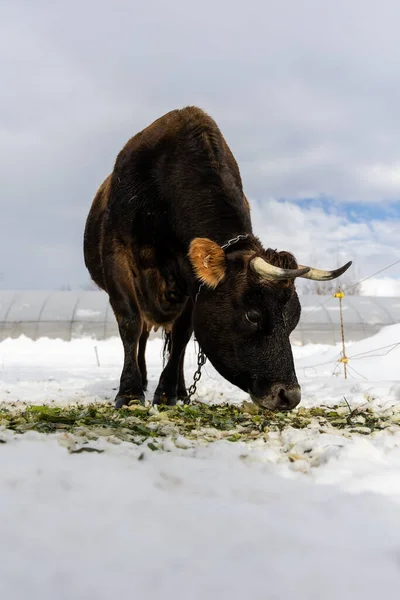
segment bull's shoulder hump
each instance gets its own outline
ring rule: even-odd
[[[179,137],[183,132],[187,135],[192,136],[200,136],[205,134],[215,142],[221,140],[221,134],[215,121],[201,108],[194,106],[188,106],[183,108],[173,110],[161,116],[131,138],[125,146],[125,149],[132,149],[139,146],[149,148],[153,146],[163,139],[168,138]]]

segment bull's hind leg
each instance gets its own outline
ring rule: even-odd
[[[145,399],[142,376],[138,361],[138,347],[143,328],[143,322],[136,296],[133,280],[132,270],[129,259],[124,250],[114,247],[113,253],[107,256],[104,266],[104,270],[106,282],[106,288],[110,298],[110,302],[116,317],[124,350],[124,361],[119,390],[115,400],[115,407],[120,408],[134,400],[138,400],[143,404]]]
[[[192,310],[193,306],[192,302],[189,298],[182,312],[176,320],[173,325],[171,333],[171,349],[167,363],[162,373],[156,390],[154,395],[153,404],[161,404],[174,405],[182,393],[186,398],[186,392],[183,374],[183,362],[185,350],[191,336],[193,330],[192,323]]]
[[[146,391],[148,383],[147,374],[147,369],[146,365],[145,354],[147,342],[149,335],[149,331],[144,323],[141,335],[139,340],[138,355],[138,364],[142,379],[143,390]]]
[[[185,352],[183,352],[179,365],[178,383],[178,387],[177,394],[178,400],[187,401],[188,397],[188,395],[185,382],[184,371],[184,362]]]

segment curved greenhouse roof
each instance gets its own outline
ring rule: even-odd
[[[104,339],[118,335],[117,323],[106,294],[101,291],[83,291],[79,292],[67,291],[52,292],[38,291],[0,291],[0,340],[10,337],[16,338],[22,335],[35,339],[42,337],[59,338],[67,340],[78,337],[91,336],[97,339]],[[343,301],[343,310],[347,340],[357,340],[374,334],[382,327],[400,322],[400,298],[346,296]],[[307,296],[300,296],[302,315],[298,326],[292,335],[292,341],[297,344],[314,343],[335,343],[340,341],[339,301],[328,296]]]

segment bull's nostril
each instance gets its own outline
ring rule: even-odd
[[[301,397],[300,388],[296,387],[289,390],[283,387],[281,387],[278,392],[279,402],[279,406],[280,410],[290,410],[294,408],[299,404]]]
[[[282,409],[286,409],[286,410],[290,408],[290,404],[286,389],[281,387],[278,393],[279,399],[279,407]]]

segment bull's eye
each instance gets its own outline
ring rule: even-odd
[[[246,319],[253,325],[258,325],[261,319],[261,315],[260,312],[254,309],[250,309],[252,310],[247,311],[245,315]]]

